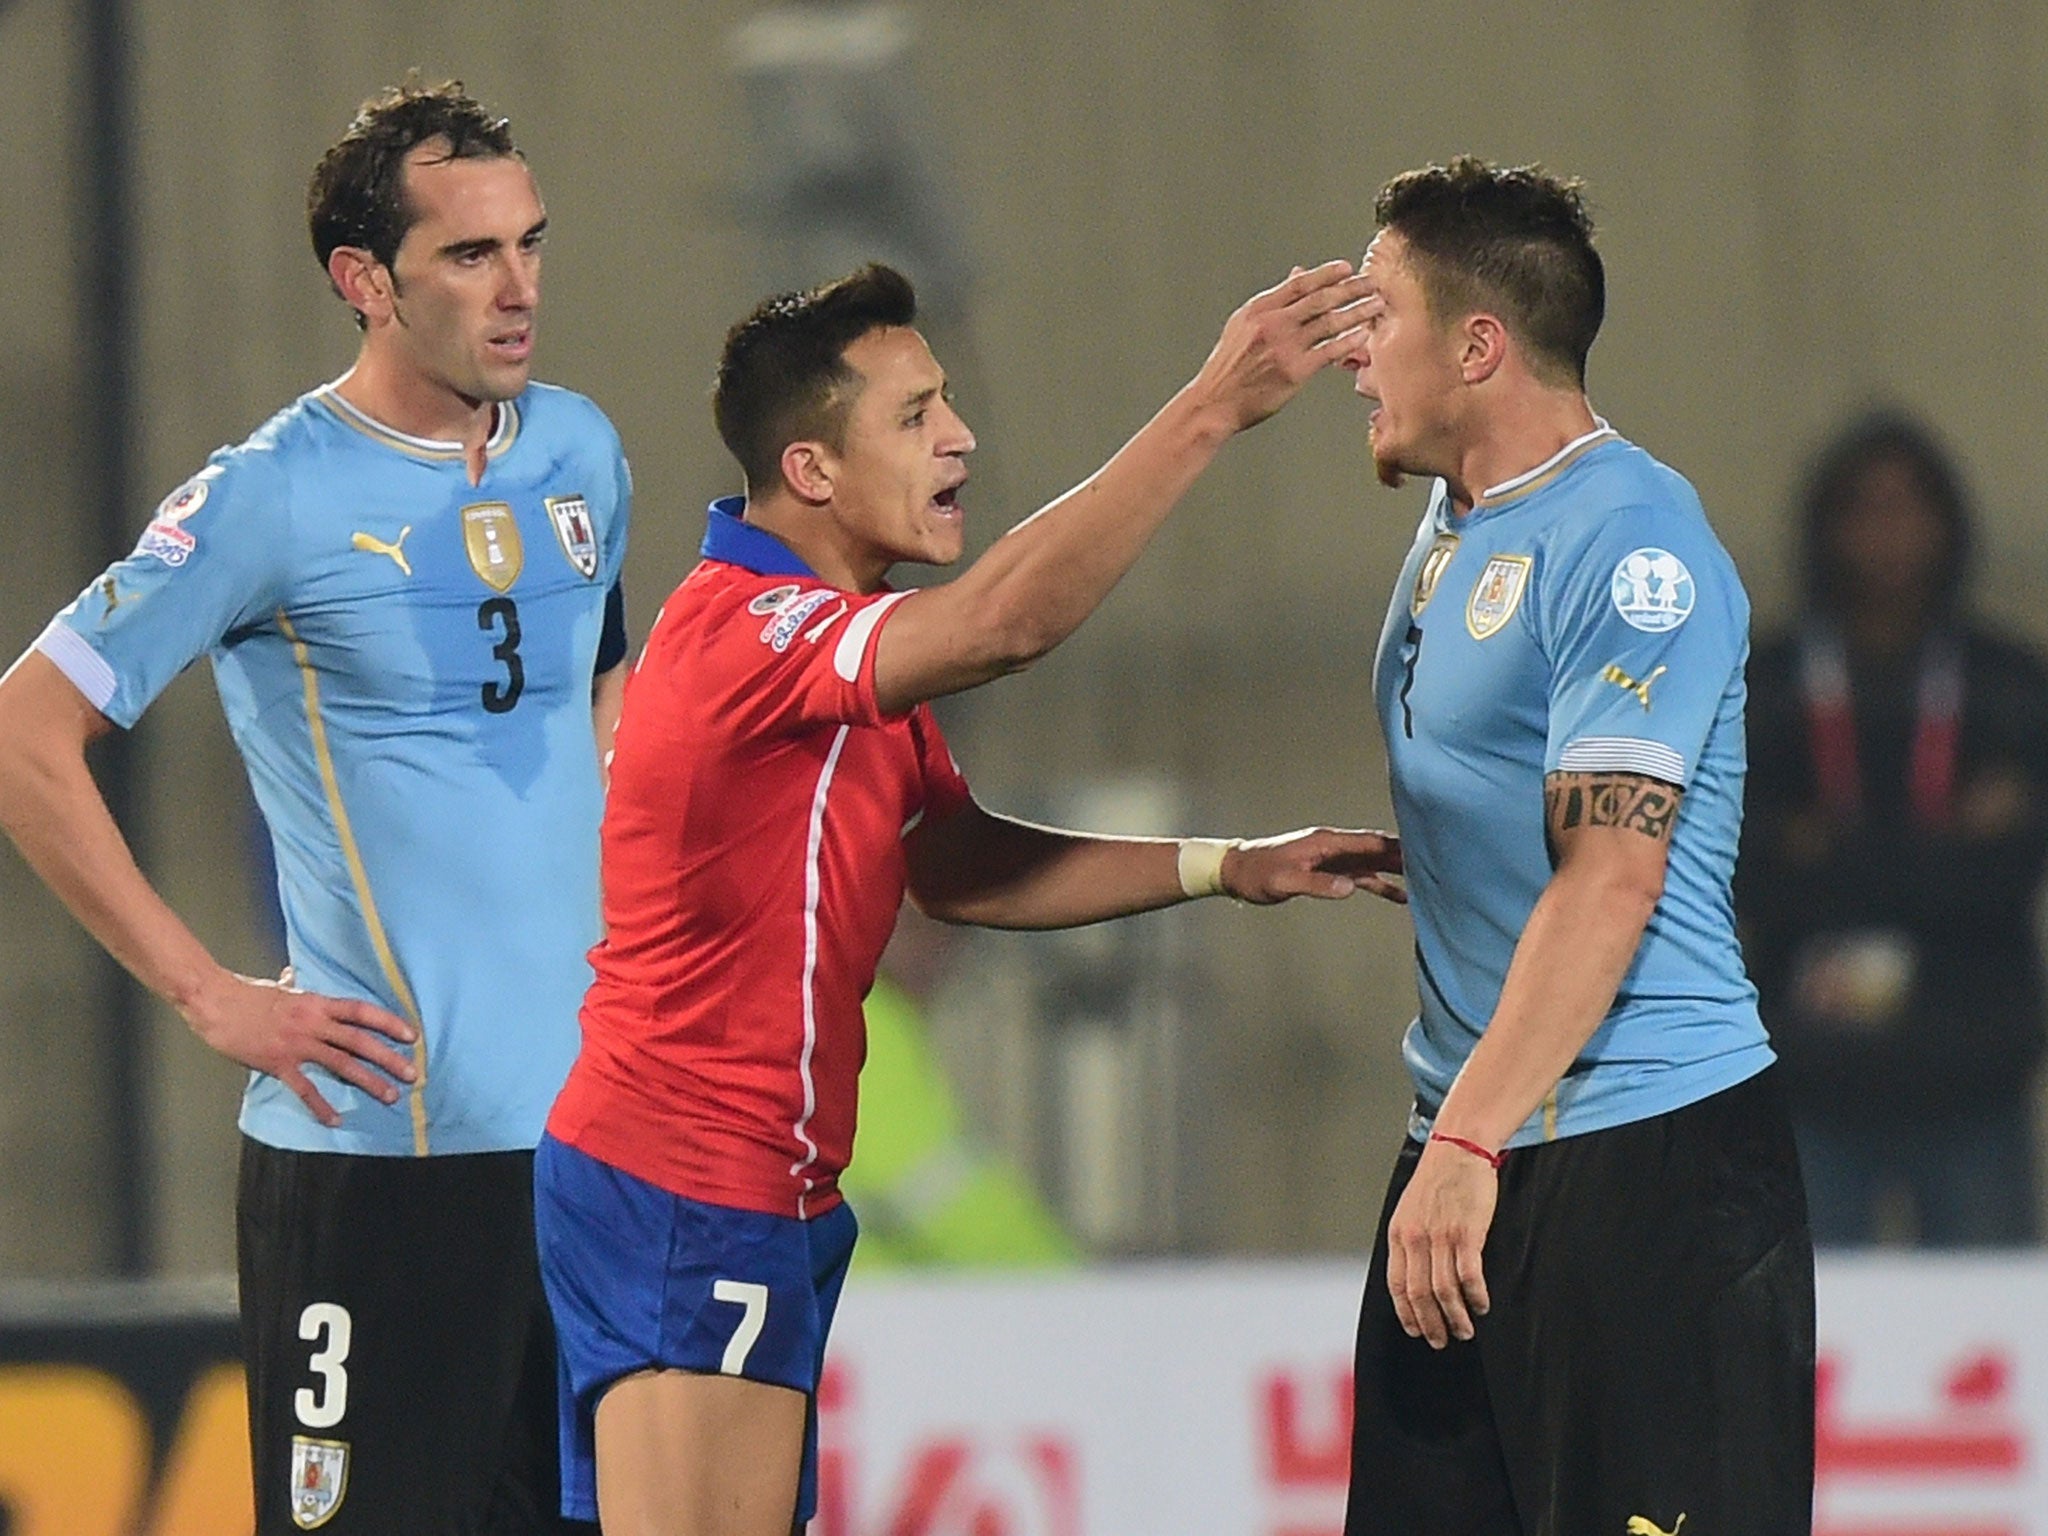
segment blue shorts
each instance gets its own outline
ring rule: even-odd
[[[594,1414],[603,1391],[624,1376],[653,1368],[736,1375],[811,1394],[797,1511],[799,1525],[814,1515],[817,1497],[815,1396],[826,1340],[856,1238],[857,1222],[844,1202],[811,1221],[770,1215],[681,1198],[544,1135],[535,1157],[536,1230],[543,1281],[555,1320],[559,1351],[562,1513],[570,1519],[597,1519]]]

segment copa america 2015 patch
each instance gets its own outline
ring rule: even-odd
[[[1692,612],[1697,597],[1695,582],[1686,566],[1676,555],[1662,549],[1647,547],[1630,552],[1618,563],[1611,581],[1612,602],[1620,617],[1632,627],[1650,633],[1668,632],[1682,625]]]
[[[325,1524],[338,1510],[346,1494],[350,1448],[348,1443],[295,1435],[292,1440],[290,1506],[293,1521],[300,1529],[313,1530]]]
[[[160,503],[139,542],[137,552],[149,555],[174,568],[184,564],[196,548],[196,538],[180,525],[204,505],[209,495],[209,482],[221,473],[219,466],[210,466],[175,489]]]

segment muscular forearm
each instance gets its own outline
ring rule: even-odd
[[[944,872],[931,871],[913,884],[913,896],[922,910],[945,921],[1011,929],[1070,928],[1185,901],[1177,871],[1177,842],[1168,840],[1092,837],[989,816],[972,858],[953,861]]]
[[[1598,866],[1572,868],[1560,868],[1537,901],[1514,955],[1494,1014],[1442,1106],[1435,1129],[1493,1148],[1504,1145],[1546,1098],[1608,1014],[1658,899],[1657,891],[1623,873]]]

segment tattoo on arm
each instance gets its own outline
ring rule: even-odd
[[[1656,841],[1668,841],[1683,794],[1679,787],[1636,773],[1577,773],[1557,772],[1545,778],[1546,830],[1554,849],[1559,834],[1582,827],[1619,827],[1637,831]]]

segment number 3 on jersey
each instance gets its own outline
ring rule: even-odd
[[[742,1374],[749,1354],[762,1333],[765,1324],[769,1296],[768,1287],[763,1283],[718,1279],[713,1282],[712,1293],[714,1300],[742,1307],[743,1312],[722,1357],[720,1369],[723,1374],[736,1376]]]
[[[301,1388],[294,1395],[293,1404],[299,1423],[310,1429],[328,1429],[339,1423],[347,1411],[348,1375],[344,1365],[351,1347],[352,1319],[346,1308],[334,1303],[320,1302],[308,1305],[301,1314],[297,1331],[301,1340],[321,1342],[309,1359],[309,1369],[321,1378],[319,1389]]]
[[[503,635],[490,654],[506,668],[506,679],[488,681],[481,688],[481,703],[487,712],[498,714],[509,712],[517,703],[524,690],[524,668],[518,650],[522,635],[516,603],[508,597],[496,597],[483,602],[476,613],[479,630],[495,635],[502,624]]]

